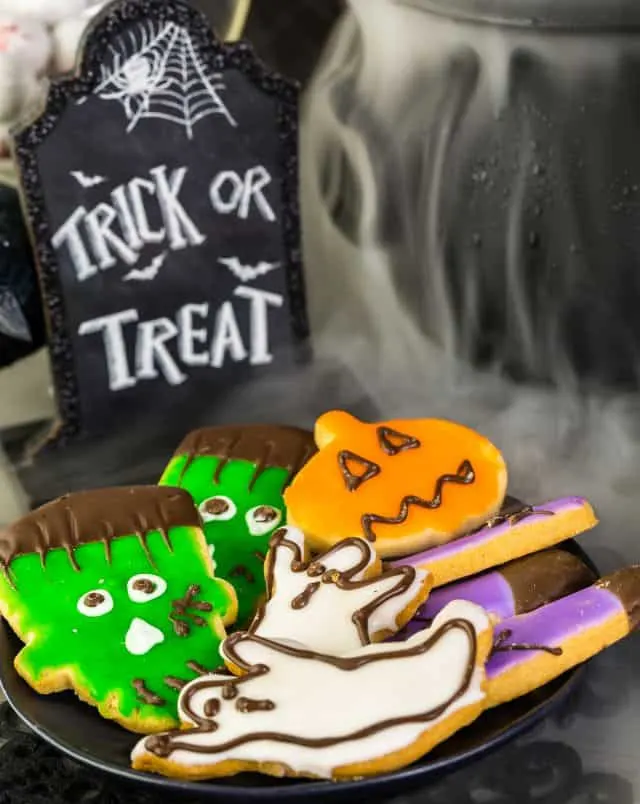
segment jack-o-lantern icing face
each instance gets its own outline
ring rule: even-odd
[[[499,510],[506,492],[507,474],[505,462],[499,450],[483,436],[459,424],[437,419],[397,420],[373,424],[365,423],[344,412],[333,410],[316,421],[315,438],[319,451],[299,473],[285,494],[290,524],[302,530],[313,548],[326,549],[345,538],[363,537],[375,543],[376,552],[383,557],[401,556],[447,542],[478,527]]]

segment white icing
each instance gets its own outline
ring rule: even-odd
[[[282,518],[282,512],[278,509],[271,506],[261,506],[255,507],[246,512],[245,519],[250,535],[264,535],[277,527]],[[261,521],[256,518],[256,512],[262,508],[268,508],[278,516],[268,521]]]
[[[478,634],[490,628],[489,617],[479,606],[463,601],[450,603],[437,617],[431,629],[416,634],[405,643],[368,645],[350,653],[348,657],[365,657],[370,660],[356,669],[342,669],[325,660],[279,652],[276,644],[262,645],[249,635],[235,646],[236,654],[249,666],[265,664],[270,672],[247,680],[238,687],[240,695],[256,700],[270,700],[276,705],[272,711],[238,712],[235,700],[227,701],[222,698],[220,686],[208,686],[192,694],[191,704],[198,717],[204,717],[204,704],[213,698],[220,700],[220,712],[214,717],[218,729],[200,734],[186,733],[177,740],[193,745],[213,747],[262,731],[310,739],[335,739],[376,726],[375,733],[324,747],[315,748],[267,739],[255,740],[215,754],[204,754],[182,749],[172,752],[169,759],[172,763],[188,767],[211,765],[225,761],[282,763],[298,773],[330,777],[334,769],[344,765],[372,761],[410,746],[436,725],[442,724],[456,712],[473,705],[477,707],[468,717],[469,721],[479,714],[485,698],[483,690],[484,672],[472,650],[472,643],[466,632],[457,626],[442,634],[427,651],[416,655],[406,655],[407,650],[425,644],[434,632],[450,620],[463,619],[470,623]],[[470,685],[439,717],[431,721],[384,726],[384,722],[423,715],[445,704],[461,689],[470,662],[475,665]],[[206,676],[183,688],[179,703],[181,719],[189,722],[183,705],[196,685],[208,680],[221,683],[222,677]],[[134,761],[146,753],[144,738],[132,752]],[[449,735],[445,727],[441,734],[442,739]]]
[[[130,600],[135,603],[147,603],[160,597],[166,592],[167,586],[167,582],[162,578],[156,575],[150,574],[139,574],[130,578],[127,585],[127,589]],[[150,592],[134,588],[137,581],[148,581],[152,583],[155,588]]]
[[[198,508],[202,521],[206,523],[213,521],[227,521],[235,517],[237,511],[237,507],[231,498],[223,495],[216,495],[201,502]],[[213,513],[207,510],[207,505],[214,500],[218,500],[227,503],[227,509],[219,513]]]
[[[77,610],[82,614],[88,617],[95,618],[103,616],[112,611],[114,607],[114,602],[112,596],[108,591],[102,589],[100,590],[92,590],[82,595],[79,599],[77,605]],[[90,595],[98,595],[103,599],[96,605],[88,605],[87,600]]]
[[[125,646],[128,652],[134,655],[144,655],[149,652],[152,648],[164,641],[164,634],[157,628],[144,620],[140,618],[134,618],[130,625],[125,638]]]
[[[343,590],[333,583],[322,583],[311,596],[307,605],[296,610],[291,603],[312,583],[320,581],[318,577],[311,577],[305,572],[293,572],[290,565],[295,558],[295,552],[285,543],[272,548],[271,557],[273,567],[275,592],[266,605],[262,620],[255,630],[256,634],[265,638],[277,640],[283,636],[306,645],[313,650],[338,656],[362,646],[358,630],[352,618],[354,613],[399,584],[403,577],[386,572],[361,589]],[[418,570],[415,578],[406,591],[391,598],[373,611],[368,619],[369,639],[383,631],[394,633],[398,630],[397,618],[421,592],[429,576],[426,571]],[[345,572],[353,568],[361,561],[362,553],[352,541],[338,545],[328,556],[320,556],[318,560],[329,570]],[[375,552],[366,541],[358,541],[369,552],[367,567],[353,576],[354,581],[363,580],[367,571],[376,560]],[[304,557],[304,535],[298,530],[289,526],[285,539],[297,544]]]

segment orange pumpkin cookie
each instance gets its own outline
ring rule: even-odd
[[[397,420],[374,424],[364,423],[344,411],[333,411],[320,416],[315,425],[315,438],[319,451],[303,468],[285,493],[289,524],[303,530],[312,549],[325,550],[346,538],[363,537],[374,543],[377,554],[385,558],[402,556],[449,541],[478,527],[500,510],[507,487],[507,469],[500,451],[483,436],[459,424],[437,419]]]

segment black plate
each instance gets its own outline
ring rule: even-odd
[[[71,693],[42,696],[33,691],[14,670],[13,660],[22,645],[7,624],[0,619],[0,688],[19,717],[39,736],[76,760],[98,770],[157,790],[230,801],[269,799],[277,802],[299,798],[320,797],[342,798],[365,792],[368,798],[389,795],[396,795],[421,785],[495,749],[526,731],[560,706],[574,689],[583,673],[580,666],[526,696],[487,712],[472,724],[432,751],[428,756],[409,767],[396,772],[352,782],[335,783],[323,781],[279,780],[252,774],[244,774],[214,782],[186,782],[133,771],[129,764],[129,755],[138,738],[113,723],[99,717],[93,708],[82,703]],[[565,543],[565,547],[576,553],[594,569],[593,564],[575,543]]]

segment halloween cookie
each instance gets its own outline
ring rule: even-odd
[[[267,588],[267,603],[259,611],[249,631],[262,638],[277,640],[286,637],[287,641],[302,644],[317,652],[341,655],[394,634],[407,623],[427,596],[431,585],[428,573],[408,567],[383,571],[381,563],[371,545],[363,539],[349,539],[310,559],[302,533],[290,527],[278,529],[273,537],[266,564]]]
[[[231,636],[223,643],[222,654],[234,676],[208,675],[184,688],[179,703],[183,729],[141,740],[132,753],[133,768],[188,779],[202,779],[255,770],[269,775],[349,779],[391,771],[411,763],[478,716],[485,705],[483,666],[491,646],[492,632],[488,617],[477,605],[456,601],[437,617],[431,629],[416,635],[404,644],[367,645],[339,658],[240,632]]]
[[[580,558],[566,550],[550,549],[513,561],[495,570],[433,590],[425,603],[421,605],[405,629],[397,635],[395,639],[403,639],[428,625],[443,608],[454,600],[463,599],[480,605],[497,621],[527,613],[588,586],[597,578]]]
[[[225,635],[223,623],[234,621],[236,602],[232,586],[213,577],[206,545],[194,504],[186,492],[171,488],[135,487],[97,490],[69,495],[46,505],[13,524],[0,535],[0,611],[26,645],[15,658],[16,671],[40,694],[73,689],[81,699],[97,707],[102,716],[115,720],[130,730],[149,733],[176,725],[178,690],[193,678],[216,667],[218,648]]]
[[[570,669],[592,657],[637,629],[640,624],[640,567],[629,567],[604,578],[593,585],[529,613],[505,620],[495,629],[495,641],[491,657],[487,663],[488,697],[489,705],[494,706],[521,696],[545,684]]]
[[[311,433],[292,427],[254,425],[241,427],[215,427],[193,431],[181,444],[160,480],[160,484],[181,487],[190,493],[199,509],[207,542],[212,553],[217,576],[226,579],[234,586],[238,599],[238,627],[243,627],[249,622],[265,593],[264,562],[271,534],[285,521],[284,490],[315,450]]]
[[[433,419],[392,421],[375,424],[364,423],[344,412],[334,411],[321,416],[316,423],[315,438],[319,451],[295,478],[285,494],[290,525],[301,528],[314,549],[325,550],[346,538],[362,537],[372,542],[381,557],[403,556],[446,542],[481,525],[500,510],[505,495],[507,470],[500,452],[486,438],[459,424]]]
[[[390,562],[392,567],[409,566],[425,568],[433,575],[435,588],[462,578],[469,577],[512,560],[556,545],[594,527],[598,521],[591,505],[584,499],[577,496],[559,499],[542,505],[529,506],[513,498],[507,498],[506,503],[498,515],[490,518],[481,528],[450,543]]]

